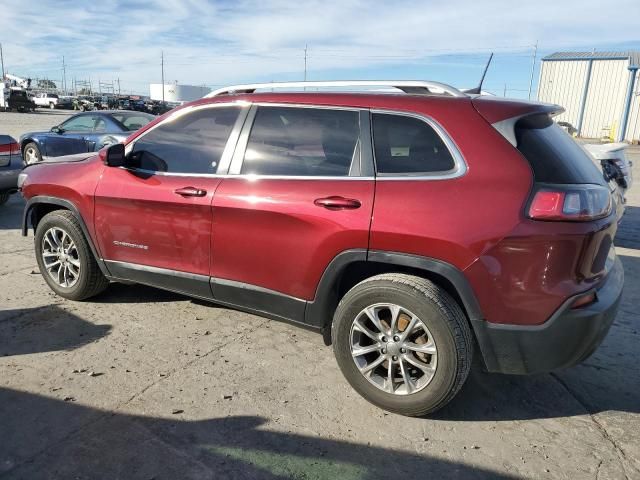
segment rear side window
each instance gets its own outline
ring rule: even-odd
[[[587,153],[559,126],[546,114],[536,114],[524,118],[518,121],[515,126],[515,131],[518,149],[528,161],[533,169],[535,181],[545,183],[568,184],[588,183],[595,184],[605,184],[602,173],[595,165]]]
[[[348,176],[354,159],[359,160],[359,114],[355,111],[308,108],[274,107],[259,107],[248,140],[241,172],[243,174],[298,176]]]
[[[151,121],[155,119],[155,117],[151,115],[142,113],[136,114],[137,113],[129,114],[116,113],[112,115],[115,120],[119,122],[122,126],[122,128],[128,131],[133,131],[137,130],[141,128]]]
[[[432,174],[438,172],[447,172],[454,169],[455,163],[450,151],[436,131],[427,123],[417,118],[399,115],[374,113],[372,116],[374,147],[377,173],[381,175],[409,175]]]
[[[239,107],[220,107],[199,110],[167,122],[152,130],[135,143],[129,158],[132,167],[150,171],[174,173],[209,174],[215,174],[229,137],[239,113]]]

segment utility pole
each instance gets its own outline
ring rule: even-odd
[[[528,94],[528,98],[530,101],[531,97],[533,80],[534,76],[535,64],[537,55],[538,41],[536,41],[533,54],[532,61],[530,78],[530,82]]]
[[[119,97],[121,93],[120,86],[120,80],[118,76],[117,80],[118,88],[118,95]]]
[[[66,93],[66,67],[64,57],[63,55],[62,60],[63,78],[63,91],[65,95]]]
[[[163,51],[161,51],[161,60],[162,80],[162,101],[164,105],[165,100],[165,96],[164,92],[165,90],[164,77],[164,60]]]
[[[503,97],[506,97],[507,89],[507,85],[505,82],[504,86]]]
[[[309,45],[305,44],[304,55],[304,80],[306,83],[307,79],[307,52],[308,46]]]
[[[1,66],[2,76],[0,79],[0,81],[4,81],[5,72],[4,67],[3,53],[2,49],[2,45],[0,42],[0,62]]]

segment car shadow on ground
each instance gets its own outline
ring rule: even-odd
[[[289,478],[359,480],[389,478],[484,478],[499,479],[516,478],[501,473],[435,457],[426,453],[418,454],[311,436],[275,431],[265,418],[251,416],[238,416],[192,421],[179,419],[182,415],[166,418],[129,415],[117,412],[99,410],[73,403],[0,387],[0,423],[2,427],[2,441],[0,445],[0,478],[56,479],[79,478],[103,479],[122,478],[133,479],[258,479],[285,479]]]
[[[640,413],[640,366],[638,360],[638,344],[640,340],[640,315],[636,309],[640,298],[640,284],[627,282],[615,322],[603,343],[592,356],[579,365],[559,372],[532,376],[514,376],[483,373],[479,360],[476,362],[464,387],[451,403],[429,418],[438,420],[479,421],[524,420],[542,418],[553,418],[613,411]],[[640,278],[640,257],[620,255],[627,278]]]
[[[87,302],[98,303],[146,303],[169,302],[184,300],[193,300],[191,297],[160,289],[139,284],[128,284],[115,282],[110,284],[106,290],[97,296],[92,298]]]
[[[640,328],[640,318],[634,310],[633,301],[640,301],[640,286],[627,282],[616,320],[604,342],[594,354],[580,365],[556,373],[528,376],[518,376],[491,374],[482,371],[479,359],[479,352],[476,348],[476,360],[465,386],[448,406],[428,418],[438,420],[473,421],[504,421],[563,417],[610,411],[640,413],[640,366],[637,361],[637,345]],[[140,285],[111,284],[107,291],[93,301],[104,302],[127,303],[189,300],[201,305],[222,308],[227,307]],[[628,278],[640,278],[640,257],[620,256]]]
[[[73,350],[108,335],[111,329],[111,325],[97,325],[82,319],[75,315],[62,309],[54,304],[37,308],[0,310],[0,357],[12,356],[60,350]]]

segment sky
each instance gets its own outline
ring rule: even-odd
[[[445,82],[461,88],[476,86],[490,52],[495,55],[485,81],[485,90],[501,95],[527,98],[535,43],[538,47],[534,76],[534,99],[540,57],[556,51],[599,51],[640,49],[640,1],[546,0],[531,2],[484,0],[418,1],[332,0],[318,1],[96,0],[90,2],[54,0],[3,0],[0,9],[0,35],[6,71],[22,77],[47,78],[60,82],[63,78],[62,60],[64,56],[67,86],[75,79],[89,81],[96,87],[99,81],[111,83],[119,79],[121,92],[149,94],[149,83],[161,83],[161,55],[164,56],[165,82],[217,87],[231,84],[304,79],[306,46],[308,80],[363,79],[427,79]]]

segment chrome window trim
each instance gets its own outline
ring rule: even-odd
[[[131,172],[142,173],[150,175],[197,178],[207,178],[238,179],[250,181],[267,180],[336,180],[343,181],[366,180],[376,180],[373,176],[360,177],[354,176],[342,176],[338,177],[330,176],[294,176],[272,175],[237,174],[212,174],[178,173],[159,172],[150,170],[129,168],[123,167],[117,167]]]
[[[454,168],[447,171],[428,173],[408,174],[383,174],[377,173],[377,164],[376,167],[376,181],[383,181],[442,180],[458,178],[466,174],[468,167],[459,149],[453,140],[439,123],[427,115],[411,112],[386,109],[370,109],[372,117],[371,123],[372,133],[372,145],[375,165],[375,137],[373,134],[373,114],[383,114],[410,117],[424,122],[432,128],[439,136],[449,151],[454,161]]]
[[[442,126],[432,118],[424,114],[390,109],[370,109],[363,107],[351,107],[279,102],[252,102],[244,100],[234,100],[234,101],[214,103],[188,107],[175,112],[164,120],[146,131],[126,146],[125,155],[129,154],[135,143],[157,127],[188,113],[201,109],[236,106],[242,108],[239,117],[244,115],[244,120],[235,142],[231,142],[231,137],[235,136],[235,126],[225,147],[219,168],[223,166],[222,160],[227,154],[227,149],[231,147],[232,156],[228,172],[224,174],[205,174],[160,172],[148,170],[119,167],[130,171],[153,175],[183,177],[210,178],[234,178],[255,181],[262,179],[269,180],[302,180],[377,181],[403,181],[442,180],[458,178],[466,174],[468,167],[458,147]],[[416,175],[406,174],[400,175],[348,176],[304,176],[260,175],[233,173],[234,168],[242,168],[235,165],[237,155],[243,158],[246,145],[241,136],[247,129],[247,141],[250,130],[247,126],[252,125],[253,118],[249,118],[252,106],[264,106],[331,109],[395,115],[412,117],[423,121],[433,128],[443,141],[452,155],[456,167],[448,172],[437,172],[427,175],[422,174]],[[373,135],[371,135],[371,146],[375,165],[375,151]],[[232,149],[230,143],[234,143]]]

